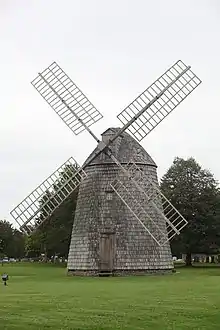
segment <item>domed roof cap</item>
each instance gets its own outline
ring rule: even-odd
[[[148,165],[156,167],[156,164],[151,157],[139,143],[131,136],[127,132],[123,132],[110,146],[111,150],[115,156],[121,164],[125,164],[132,160],[133,161],[138,164]],[[89,165],[95,165],[108,163],[110,164],[115,162],[110,158],[103,152],[95,158]],[[101,134],[102,136],[102,141],[107,143],[110,137],[111,139],[121,128],[109,128]],[[89,156],[86,161],[98,150],[97,146],[94,151]]]

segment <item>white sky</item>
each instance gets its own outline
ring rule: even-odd
[[[220,2],[216,0],[132,0],[59,0],[0,0],[0,91],[1,97],[0,120],[0,219],[5,218],[12,221],[9,212],[54,170],[72,155],[81,164],[96,145],[86,132],[76,137],[72,133],[40,96],[30,83],[35,76],[55,60],[69,75],[103,114],[105,118],[93,126],[93,130],[97,135],[110,126],[120,126],[116,116],[121,110],[175,62],[180,59],[188,65],[192,65],[192,69],[204,82],[162,123],[141,143],[158,164],[158,172],[160,177],[171,164],[175,156],[184,157],[193,156],[202,166],[211,170],[217,179],[220,179],[220,147],[219,143],[220,135],[219,125],[220,55],[219,37],[220,29]]]

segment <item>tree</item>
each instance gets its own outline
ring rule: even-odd
[[[10,249],[10,245],[13,239],[13,232],[12,225],[8,222],[5,220],[0,220],[0,247],[1,251],[0,251],[2,255],[7,255]]]
[[[202,169],[200,165],[193,158],[189,158],[186,160],[177,157],[167,172],[162,178],[161,183],[161,189],[164,194],[187,220],[188,224],[179,236],[172,241],[171,246],[174,253],[186,253],[186,265],[192,265],[191,254],[200,252],[211,253],[217,251],[220,245],[220,194],[217,182],[213,176],[208,170]]]
[[[48,220],[39,227],[39,231],[41,232],[42,236],[41,241],[48,256],[49,257],[56,255],[62,256],[63,257],[67,257],[71,236],[74,217],[74,212],[75,210],[78,191],[74,191],[59,207]]]
[[[49,257],[56,255],[59,255],[63,257],[67,257],[70,240],[78,192],[78,188],[74,189],[80,180],[79,174],[75,174],[79,169],[72,165],[67,165],[60,174],[57,181],[50,190],[47,190],[40,200],[40,207],[41,209],[40,214],[36,220],[37,229],[28,239],[26,249],[29,256],[38,256],[42,253],[44,253]],[[53,213],[43,224],[42,221],[52,208],[54,204],[57,208]],[[71,191],[74,191],[66,198],[64,197]],[[74,176],[74,180],[71,179]],[[39,222],[41,226],[38,226]]]
[[[19,231],[20,230],[14,229],[13,230],[13,240],[11,244],[10,245],[10,250],[8,254],[8,256],[9,256],[20,259],[21,258],[24,256],[25,252],[25,238],[24,234]]]
[[[23,234],[19,231],[13,228],[11,224],[8,221],[4,220],[0,220],[0,251],[1,257],[8,256],[6,257],[11,257],[20,258],[25,255],[24,254],[24,245],[25,239]]]
[[[38,230],[29,235],[30,236],[26,236],[25,247],[25,254],[28,258],[32,258],[40,256],[41,253],[43,253],[43,248],[42,244],[43,238],[43,233],[42,233]]]

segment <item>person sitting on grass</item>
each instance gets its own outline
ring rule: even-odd
[[[9,279],[8,274],[4,273],[2,276],[2,280],[5,286],[7,285],[7,280]]]

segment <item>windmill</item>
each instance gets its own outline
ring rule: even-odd
[[[89,127],[94,124],[102,118],[101,114],[63,70],[54,62],[37,76],[31,83],[34,87],[76,136],[85,130],[98,142],[96,147],[81,168],[72,157],[65,162],[10,212],[23,232],[30,234],[45,222],[78,186],[79,190],[68,260],[68,271],[73,274],[90,275],[113,273],[141,273],[170,271],[173,267],[169,241],[185,227],[187,222],[184,218],[167,199],[159,189],[156,169],[156,164],[139,143],[202,82],[192,71],[190,66],[186,66],[182,61],[178,61],[161,76],[121,112],[117,117],[122,124],[121,128],[108,128],[102,135],[102,139],[98,138]],[[65,170],[65,178],[60,181],[60,174]]]

